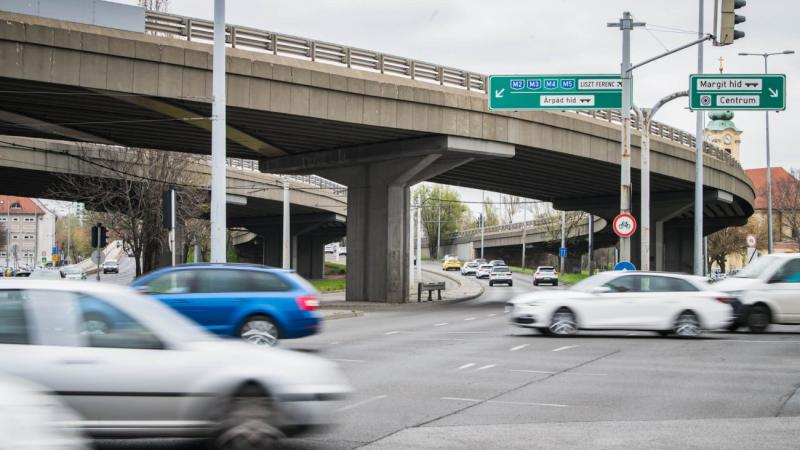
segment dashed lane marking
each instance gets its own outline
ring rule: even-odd
[[[476,371],[480,371],[488,369],[495,367],[496,367],[496,364],[490,364],[481,367],[477,369],[476,370]]]
[[[510,352],[511,350],[512,352],[520,350],[530,345],[528,344],[524,344],[520,345],[510,348]]]
[[[365,362],[364,360],[350,359],[330,359],[333,361],[342,362],[357,363],[361,363]]]
[[[536,370],[516,369],[510,369],[510,371],[515,372],[529,373],[546,374],[553,374],[557,372],[547,371]]]
[[[565,346],[557,348],[551,351],[556,352],[561,351],[574,348],[578,346],[577,345],[574,345],[570,346]]]
[[[438,327],[447,325],[450,323],[444,322],[442,323],[438,323],[433,325],[434,327]]]
[[[468,363],[458,367],[457,371],[458,370],[461,370],[469,368],[475,365],[475,363]]]
[[[341,412],[353,409],[375,401],[383,399],[388,397],[388,395],[381,395],[373,397],[348,405],[338,409],[337,411]]]
[[[400,332],[398,331],[390,331],[383,334],[388,335],[392,335],[397,334]]]
[[[464,319],[466,321],[471,321],[477,319],[474,317],[469,317]]]
[[[488,314],[488,317],[494,317],[498,314],[491,313],[493,314]]]
[[[535,406],[558,407],[568,407],[568,405],[562,404],[547,403],[527,402],[500,401],[496,400],[489,400],[485,403],[503,404],[507,405],[528,406]],[[440,400],[453,401],[460,401],[465,402],[478,403],[482,401],[478,399],[467,398],[451,397],[440,397]]]

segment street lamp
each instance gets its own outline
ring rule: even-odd
[[[768,214],[767,212],[768,228],[768,253],[773,253],[773,234],[772,211],[772,194],[771,171],[770,146],[769,133],[769,111],[765,111],[766,137],[766,156],[767,174],[766,178],[767,186]],[[751,53],[741,52],[738,56],[760,56],[764,58],[764,73],[768,74],[768,66],[767,62],[769,56],[778,55],[787,55],[796,53],[792,50],[785,50],[781,52],[763,53]]]

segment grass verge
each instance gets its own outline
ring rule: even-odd
[[[345,282],[345,278],[340,279],[320,280],[309,280],[315,288],[321,292],[334,292],[341,291],[345,290],[346,285]]]
[[[324,265],[327,273],[337,275],[344,275],[346,272],[346,266],[347,265],[329,261],[325,261]]]

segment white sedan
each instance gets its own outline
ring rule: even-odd
[[[212,437],[220,448],[267,448],[279,438],[330,423],[338,401],[352,390],[340,370],[332,363],[318,357],[274,348],[255,347],[237,340],[225,340],[212,335],[154,299],[139,294],[129,288],[95,283],[40,280],[11,280],[0,283],[0,372],[29,380],[55,393],[81,417],[75,425],[92,436],[124,438],[143,437]],[[104,328],[96,326],[100,317],[111,324]]]
[[[675,274],[647,272],[605,272],[583,280],[566,291],[536,291],[516,297],[505,306],[512,324],[521,327],[536,329],[548,335],[562,336],[573,335],[580,329],[609,330],[644,330],[655,331],[665,336],[673,333],[679,336],[690,337],[700,335],[703,330],[728,327],[733,322],[733,309],[731,304],[735,299],[724,293],[715,291],[700,277]]]
[[[492,270],[493,266],[489,264],[480,264],[477,269],[475,274],[476,278],[480,279],[481,278],[489,278]]]

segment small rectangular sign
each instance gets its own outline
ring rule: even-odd
[[[697,110],[785,110],[786,91],[785,74],[762,74],[729,75],[715,74],[710,75],[700,74],[692,74],[690,78],[690,109]]]
[[[619,75],[496,75],[489,78],[489,108],[493,110],[560,110],[583,109],[617,109],[621,107],[622,81]]]

